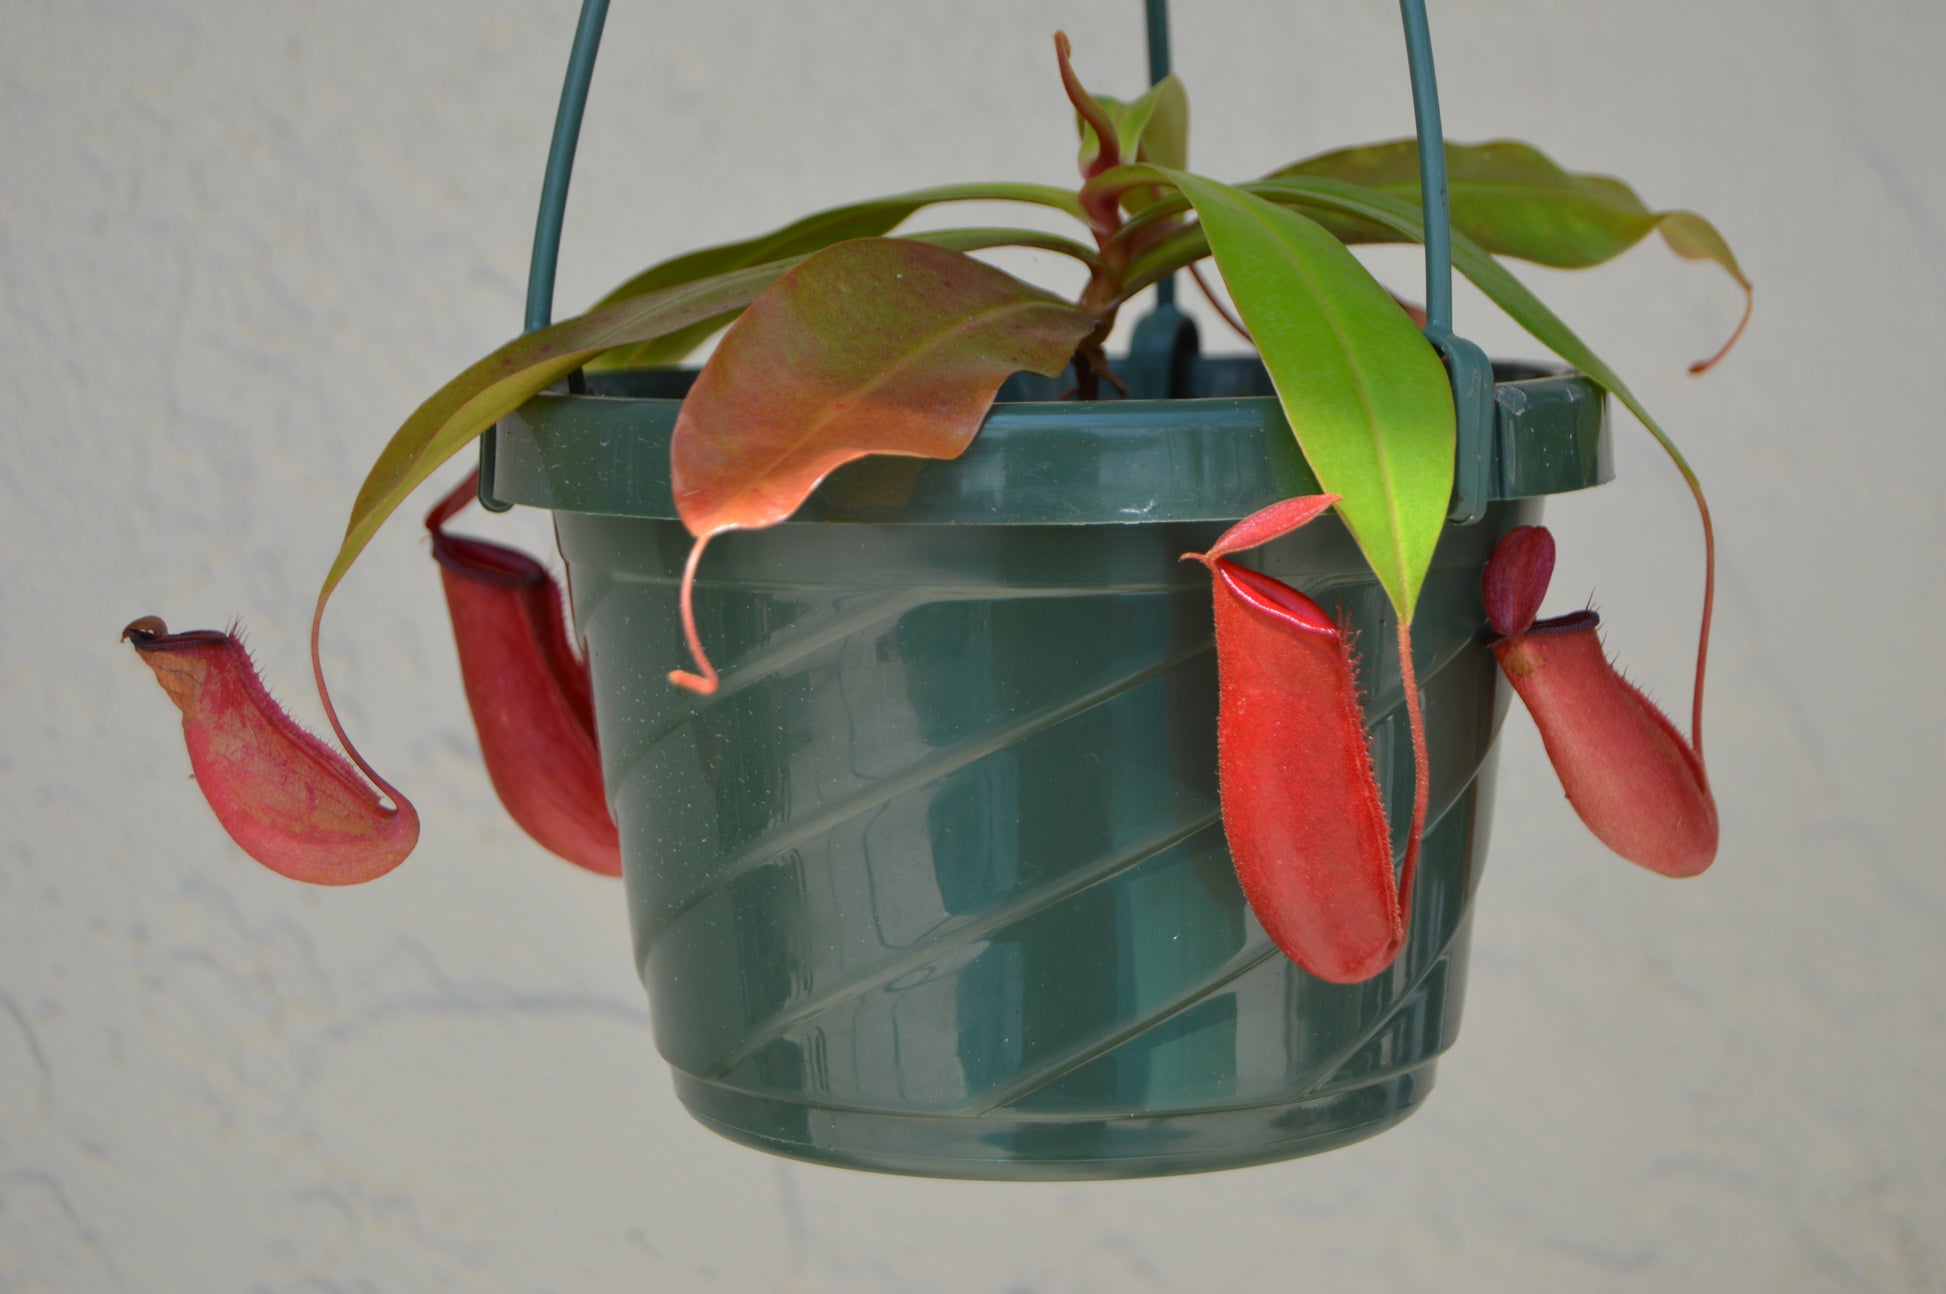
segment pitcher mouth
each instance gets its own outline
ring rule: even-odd
[[[1520,636],[1524,637],[1539,634],[1560,634],[1573,633],[1598,628],[1601,622],[1598,612],[1588,608],[1549,618],[1534,621]],[[1506,641],[1511,637],[1489,629],[1483,641],[1489,646]]]

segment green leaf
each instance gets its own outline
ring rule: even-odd
[[[1697,478],[1671,439],[1612,368],[1565,323],[1483,247],[1461,232],[1454,231],[1452,241],[1454,266],[1527,331],[1568,363],[1614,394],[1651,432],[1702,500]],[[1249,184],[1249,191],[1270,200],[1360,219],[1386,227],[1403,240],[1423,243],[1424,221],[1418,206],[1372,190],[1331,180],[1289,178]]]
[[[956,251],[967,252],[1005,247],[1050,251],[1068,256],[1092,270],[1102,268],[1102,259],[1094,250],[1074,240],[1046,232],[1021,228],[997,227],[974,227],[946,230],[938,230],[899,236],[900,240],[919,242]]]
[[[1172,73],[1153,85],[1142,98],[1154,98],[1154,106],[1137,141],[1137,159],[1154,165],[1180,169],[1188,164],[1189,105],[1186,90],[1180,79]]]
[[[697,322],[662,337],[609,351],[588,362],[586,368],[595,374],[631,369],[674,366],[679,364],[706,341],[733,321],[740,312],[739,308]]]
[[[1143,129],[1155,107],[1154,97],[1145,95],[1133,101],[1125,101],[1104,95],[1092,95],[1113,128],[1119,157],[1133,158]],[[1087,175],[1100,159],[1102,151],[1100,134],[1086,118],[1077,114],[1077,124],[1080,140],[1077,160],[1081,174]]]
[[[1072,239],[1034,229],[981,227],[930,231],[900,237],[966,252],[1006,247],[1051,251],[1071,257],[1094,271],[1102,267],[1101,257],[1092,249]],[[586,366],[590,373],[677,364],[706,339],[730,324],[742,312],[742,305],[658,339],[604,353]]]
[[[1621,400],[1658,442],[1684,479],[1696,503],[1704,544],[1704,588],[1692,706],[1692,737],[1700,753],[1704,679],[1711,628],[1715,580],[1715,542],[1710,508],[1699,478],[1670,437],[1615,372],[1590,347],[1482,247],[1463,234],[1453,232],[1452,247],[1455,266],[1527,331]],[[1385,225],[1408,239],[1423,241],[1423,221],[1419,208],[1391,197],[1332,180],[1295,180],[1250,186],[1272,199],[1325,207]]]
[[[1456,230],[1452,240],[1454,266],[1508,315],[1561,358],[1615,395],[1647,428],[1701,498],[1698,480],[1675,444],[1616,373],[1574,331],[1478,243]],[[1362,186],[1321,178],[1288,177],[1241,185],[1244,191],[1282,205],[1298,207],[1321,221],[1352,220],[1387,231],[1389,240],[1424,243],[1424,224],[1420,206]],[[1204,229],[1193,225],[1148,248],[1129,264],[1118,304],[1161,277],[1201,258],[1209,249]],[[1103,174],[1097,182],[1111,187],[1141,176],[1150,168],[1126,168]],[[1179,202],[1169,198],[1145,218],[1165,213]]]
[[[749,268],[624,299],[508,342],[445,384],[404,422],[378,457],[357,496],[341,548],[320,590],[320,607],[382,523],[436,468],[509,412],[603,351],[653,338],[752,301],[790,268],[790,261]]]
[[[1409,620],[1450,504],[1455,452],[1454,412],[1448,378],[1436,353],[1387,293],[1333,235],[1314,220],[1233,187],[1186,173],[1153,167],[1193,203],[1225,283],[1259,349],[1305,458],[1325,491],[1341,495],[1337,508],[1403,620]]]
[[[1626,183],[1612,176],[1567,172],[1535,147],[1517,140],[1497,140],[1475,145],[1446,144],[1449,198],[1453,227],[1489,251],[1559,268],[1581,268],[1610,260],[1667,222],[1709,228],[1694,212],[1652,212]],[[1415,205],[1420,202],[1418,144],[1413,138],[1327,152],[1272,173],[1266,180],[1300,177],[1331,179],[1375,189]],[[1336,217],[1322,221],[1349,242],[1396,241],[1396,232],[1376,222]],[[1709,239],[1708,252],[1679,232],[1671,246],[1682,240],[1683,255],[1715,260],[1740,284],[1748,284],[1719,235]]]
[[[1139,162],[1180,170],[1188,166],[1189,108],[1185,89],[1172,73],[1148,92],[1156,97],[1156,104],[1139,139],[1135,156]],[[1133,216],[1166,197],[1164,189],[1137,187],[1125,192],[1121,199],[1124,210]],[[1161,237],[1159,228],[1151,237]]]
[[[1177,169],[1187,166],[1189,109],[1185,87],[1178,77],[1171,73],[1136,99],[1126,102],[1106,96],[1094,96],[1116,130],[1119,157]],[[1094,128],[1083,118],[1077,118],[1081,134],[1080,163],[1084,175],[1100,154],[1100,141]],[[1132,214],[1159,199],[1161,191],[1150,186],[1128,190],[1122,197],[1123,208]]]
[[[787,518],[830,470],[869,453],[888,453],[937,458],[955,458],[975,435],[1001,381],[1018,370],[1057,375],[1098,322],[1091,314],[960,253],[915,240],[862,238],[814,253],[775,283],[732,324],[683,403],[671,443],[672,483],[679,514],[699,539],[724,530],[767,526]]]
[[[1082,218],[1074,192],[1049,186],[996,182],[942,186],[851,204],[816,213],[756,237],[689,252],[645,269],[609,292],[596,304],[596,309],[620,300],[761,264],[797,258],[844,240],[886,234],[923,207],[955,201],[1012,201],[1051,207]],[[736,316],[731,312],[605,356],[588,367],[599,370],[674,364]]]
[[[1564,359],[1616,396],[1643,424],[1678,469],[1695,498],[1704,539],[1704,593],[1692,710],[1692,733],[1700,734],[1704,675],[1709,642],[1715,578],[1713,523],[1701,482],[1671,438],[1616,373],[1589,346],[1481,246],[1461,232],[1452,236],[1453,264],[1512,318]],[[1424,242],[1423,218],[1418,206],[1366,188],[1333,180],[1293,178],[1244,186],[1248,191],[1271,200],[1331,216],[1356,218],[1382,227],[1409,241]],[[1130,294],[1174,269],[1198,259],[1208,248],[1204,229],[1193,226],[1144,251],[1128,268],[1123,291]],[[1105,188],[1141,179],[1148,168],[1130,168],[1123,174],[1106,173],[1097,179]],[[1159,212],[1174,204],[1174,199],[1157,207]]]
[[[734,317],[803,258],[799,256],[615,299],[586,313],[510,341],[453,378],[423,404],[399,428],[372,467],[355,502],[345,539],[320,592],[322,604],[385,519],[439,466],[509,412],[597,356],[694,327],[698,322]],[[1093,265],[1096,255],[1076,242],[1038,231],[1000,228],[933,231],[911,240],[963,252],[998,246],[1027,246],[1062,252]]]
[[[1628,185],[1615,177],[1566,171],[1533,146],[1516,140],[1497,140],[1475,145],[1446,144],[1450,215],[1453,231],[1467,235],[1486,251],[1559,268],[1579,268],[1607,262],[1658,229],[1669,247],[1684,258],[1714,262],[1746,292],[1746,322],[1753,290],[1726,241],[1709,222],[1692,211],[1651,211]],[[1420,204],[1418,144],[1413,138],[1327,152],[1277,171],[1266,179],[1321,178],[1362,185],[1416,206]],[[1320,220],[1345,242],[1395,242],[1397,232],[1382,223],[1332,213]]]

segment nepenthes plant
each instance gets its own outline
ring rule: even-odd
[[[1673,443],[1619,377],[1501,261],[1575,268],[1604,264],[1656,233],[1677,255],[1719,266],[1749,298],[1750,285],[1721,235],[1694,212],[1653,210],[1619,179],[1565,169],[1535,147],[1509,139],[1424,150],[1411,138],[1322,152],[1236,183],[1190,171],[1188,96],[1173,75],[1126,101],[1088,91],[1058,33],[1054,61],[1079,128],[1078,185],[967,182],[824,210],[762,235],[669,258],[627,279],[584,312],[501,345],[441,387],[391,436],[366,477],[317,600],[311,642],[317,690],[344,754],[292,723],[262,685],[234,634],[171,631],[148,615],[124,631],[179,707],[198,786],[237,845],[270,869],[306,882],[341,885],[380,877],[411,853],[419,827],[409,800],[360,757],[331,707],[318,648],[326,604],[376,531],[440,467],[526,401],[584,372],[674,365],[720,334],[682,404],[669,455],[675,505],[691,538],[679,614],[691,661],[667,685],[707,696],[720,682],[691,594],[714,538],[786,521],[836,468],[868,455],[955,459],[974,441],[1002,383],[1017,372],[1068,376],[1074,401],[1114,400],[1126,392],[1107,343],[1124,308],[1181,271],[1215,270],[1321,490],[1240,522],[1198,558],[1210,568],[1221,701],[1217,732],[1223,823],[1247,900],[1280,949],[1320,979],[1353,984],[1382,972],[1404,943],[1427,800],[1427,729],[1413,672],[1412,619],[1455,493],[1455,379],[1424,313],[1383,286],[1351,249],[1428,238],[1421,193],[1429,175],[1448,190],[1451,262],[1515,322],[1630,409],[1684,473],[1701,518],[1705,589],[1688,736],[1610,668],[1590,614],[1537,620],[1554,553],[1544,530],[1510,534],[1487,570],[1483,600],[1502,669],[1533,712],[1571,801],[1596,835],[1626,858],[1669,875],[1694,875],[1714,859],[1718,826],[1699,747],[1715,548],[1704,492]],[[515,820],[547,849],[596,873],[620,872],[620,845],[605,805],[587,668],[565,624],[562,592],[534,558],[446,529],[474,488],[464,481],[429,516],[468,696],[493,784]],[[1330,509],[1343,522],[1390,603],[1417,773],[1404,839],[1390,833],[1360,718],[1361,667],[1333,609],[1236,559]],[[999,226],[898,233],[915,212],[955,202],[1018,203],[1072,219],[1074,236]],[[995,268],[981,252],[1027,247],[1079,265],[1084,286],[1067,297]]]

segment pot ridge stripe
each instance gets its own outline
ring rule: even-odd
[[[1174,996],[1143,1017],[1128,1021],[1016,1075],[1014,1081],[945,1112],[970,1118],[993,1113],[1025,1099],[1103,1055],[1205,1001],[1221,989],[1282,954],[1261,932],[1257,941],[1245,946],[1248,956]],[[1470,925],[1470,909],[1455,923],[1452,933],[1436,947],[1423,969],[1402,987],[1386,1012],[1354,1041],[1315,1070],[1315,1076],[1279,1104],[1314,1096],[1327,1080],[1414,1000],[1434,970],[1449,956],[1454,942]],[[1428,834],[1437,825],[1429,821]]]
[[[705,883],[681,899],[645,932],[637,945],[649,949],[718,890],[727,887],[768,862],[858,816],[870,812],[912,790],[953,773],[1028,736],[1057,726],[1210,652],[1214,644],[1206,642],[1113,680],[1094,690],[943,749],[899,774],[872,784],[865,792],[823,807],[819,812],[792,821],[715,863]],[[1427,831],[1431,831],[1470,790],[1487,752],[1482,749],[1458,777],[1440,776],[1446,765],[1434,765],[1434,782],[1454,788],[1429,803]],[[1390,726],[1403,715],[1402,691],[1391,705],[1368,719],[1368,732]],[[1457,649],[1436,669],[1421,676],[1423,694],[1466,658]],[[628,779],[642,772],[640,759],[621,776]],[[1403,855],[1402,840],[1394,846],[1395,869]],[[1436,761],[1442,752],[1451,760],[1455,752],[1444,748],[1433,751]]]
[[[1220,811],[1213,808],[1133,846],[1061,876],[1017,892],[1005,902],[959,920],[942,922],[927,939],[913,944],[868,973],[818,997],[806,1000],[762,1022],[761,1027],[745,1035],[717,1064],[694,1076],[715,1082],[793,1028],[840,1007],[919,968],[1009,926],[1023,917],[1038,914],[1142,864],[1151,858],[1184,844],[1220,822]]]
[[[638,943],[647,947],[710,894],[774,858],[904,794],[950,774],[1018,742],[1021,738],[1053,728],[1213,651],[1213,642],[1204,642],[1141,666],[1104,684],[941,749],[894,776],[883,778],[854,794],[797,819],[713,862],[705,884],[680,900],[662,918],[644,929]],[[647,752],[630,767],[618,771],[618,782],[625,783],[643,772]],[[620,793],[611,798],[626,801]]]

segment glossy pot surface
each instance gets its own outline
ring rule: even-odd
[[[1357,986],[1318,982],[1279,955],[1248,911],[1234,878],[1218,810],[1210,580],[1183,552],[1204,550],[1229,521],[1278,498],[1314,490],[1271,401],[1242,390],[1219,399],[1000,405],[973,449],[952,464],[886,459],[845,468],[792,524],[715,540],[701,567],[696,616],[724,686],[707,700],[669,687],[666,671],[685,664],[675,594],[689,539],[666,502],[667,397],[544,397],[501,425],[496,455],[500,496],[553,507],[592,670],[608,794],[621,832],[633,929],[658,1043],[691,1113],[726,1136],[777,1153],[846,1166],[939,1176],[1018,1179],[1132,1177],[1264,1163],[1343,1145],[1397,1123],[1423,1099],[1460,1020],[1471,906],[1488,835],[1492,739],[1505,703],[1482,630],[1478,575],[1501,532],[1538,518],[1538,495],[1600,483],[1609,474],[1600,395],[1582,377],[1528,374],[1497,388],[1494,503],[1483,523],[1447,528],[1414,625],[1432,757],[1432,811],[1406,949],[1387,973]],[[1328,517],[1247,559],[1336,610],[1356,631],[1373,753],[1396,839],[1402,839],[1413,779],[1388,603],[1340,524]],[[1203,360],[1198,380],[1247,388],[1250,367]]]

